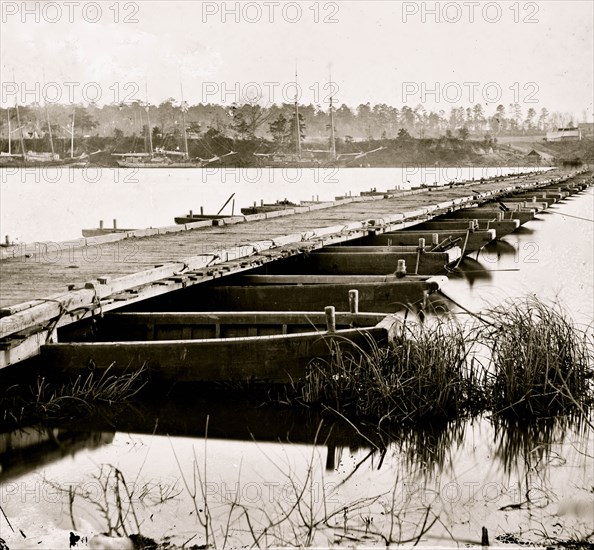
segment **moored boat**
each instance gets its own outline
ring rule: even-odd
[[[192,223],[202,221],[210,221],[222,219],[229,218],[229,215],[194,214],[191,210],[187,215],[183,216],[178,216],[174,218],[175,223],[180,225]]]
[[[286,384],[304,379],[309,361],[315,358],[329,357],[338,342],[344,347],[367,349],[372,345],[384,345],[393,339],[400,324],[398,316],[379,313],[334,313],[333,308],[326,308],[326,312],[263,312],[117,313],[106,316],[104,342],[71,342],[44,345],[41,351],[44,360],[71,375],[89,368],[117,371],[134,370],[146,366],[155,378],[183,382],[251,381]],[[117,341],[110,341],[111,335],[117,335]]]
[[[167,151],[168,152],[142,153],[113,153],[112,156],[121,158],[117,160],[118,167],[129,168],[204,168],[220,161],[224,158],[236,154],[236,152],[229,152],[221,156],[215,155],[209,159],[185,157],[183,153]],[[174,156],[175,160],[170,157]]]
[[[217,281],[196,285],[155,298],[148,303],[137,303],[136,308],[143,311],[262,311],[317,311],[332,303],[339,312],[349,310],[349,290],[358,290],[359,310],[378,313],[391,313],[423,304],[427,296],[437,291],[447,283],[447,276],[408,275],[403,272],[397,274],[384,275],[236,275],[225,278],[225,282]]]
[[[264,203],[262,200],[259,206],[254,202],[253,206],[241,208],[241,213],[245,215],[250,215],[283,210],[284,210],[301,206],[300,204],[294,203],[286,199],[278,201],[275,203]]]

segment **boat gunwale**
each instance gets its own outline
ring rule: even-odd
[[[317,330],[308,332],[302,332],[287,334],[280,334],[256,336],[238,336],[227,338],[203,338],[195,339],[191,338],[167,340],[126,340],[103,342],[62,342],[41,345],[41,349],[72,347],[89,349],[107,347],[121,347],[146,346],[150,347],[190,345],[196,347],[201,344],[226,344],[252,342],[268,342],[278,340],[293,340],[316,337],[324,339],[340,338],[346,341],[352,335],[370,334],[380,331],[389,335],[395,326],[402,319],[396,314],[375,314],[385,316],[373,326],[339,329],[332,331],[325,330],[321,331]]]
[[[182,324],[190,321],[195,324],[201,323],[208,324],[215,324],[219,321],[226,322],[233,322],[238,325],[257,324],[296,324],[300,321],[311,321],[319,323],[325,320],[325,312],[315,311],[244,311],[183,312],[117,312],[105,314],[106,318],[143,320],[156,322],[167,321],[167,324]],[[362,312],[336,312],[335,316],[337,323],[353,322],[359,320],[370,324],[383,321],[382,320],[391,313]]]

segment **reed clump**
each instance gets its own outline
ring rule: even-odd
[[[558,304],[550,305],[534,297],[529,297],[519,300],[514,300],[492,309],[488,313],[491,323],[483,330],[482,339],[491,351],[492,372],[488,382],[488,391],[492,408],[497,411],[524,417],[549,416],[578,410],[584,413],[592,403],[592,377],[594,368],[592,339],[590,334],[576,326]]]
[[[371,341],[365,350],[343,343],[334,343],[329,360],[317,360],[311,363],[303,387],[303,399],[306,403],[326,406],[352,418],[379,421],[392,420],[417,422],[424,419],[445,420],[491,411],[517,418],[540,418],[561,414],[577,414],[586,418],[594,401],[594,348],[591,331],[580,329],[558,304],[549,304],[532,296],[512,300],[475,317],[474,324],[461,324],[449,317],[430,318],[424,323],[403,322],[402,331],[389,346],[379,347]]]
[[[19,426],[25,423],[49,420],[62,420],[83,413],[93,413],[98,406],[107,405],[113,406],[126,403],[139,394],[146,384],[147,369],[143,368],[129,373],[113,373],[110,367],[102,371],[79,375],[73,380],[60,384],[39,376],[33,384],[25,387],[16,385],[9,389],[0,401],[0,410],[2,424]]]
[[[317,360],[310,365],[303,390],[303,400],[308,403],[322,403],[337,410],[341,413],[377,421],[418,421],[424,419],[446,419],[460,417],[479,407],[483,400],[479,382],[482,377],[480,365],[469,358],[472,343],[465,327],[450,318],[437,318],[428,323],[404,323],[402,332],[387,348],[371,344],[368,351],[343,349],[340,344],[335,345],[329,360]]]

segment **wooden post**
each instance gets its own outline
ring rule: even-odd
[[[490,546],[489,541],[488,530],[487,528],[483,526],[482,529],[482,533],[481,544],[483,547],[487,547]]]
[[[316,202],[319,202],[319,195],[316,195]]]
[[[399,259],[397,263],[396,275],[399,279],[400,278],[404,277],[406,274],[406,261],[403,259]]]
[[[332,444],[328,444],[327,449],[326,467],[326,471],[332,471],[334,470],[336,466],[335,461],[336,447]]]
[[[336,307],[332,306],[325,307],[325,311],[327,330],[330,334],[336,332],[336,319],[335,308]]]
[[[99,223],[99,229],[103,229],[104,225],[104,221],[102,220],[100,220]]]
[[[201,216],[204,215],[204,210],[202,205],[200,208],[200,214]]]
[[[356,314],[359,313],[359,291],[355,289],[351,290],[349,290],[349,305],[350,313]]]
[[[235,199],[233,199],[232,202],[232,210],[231,214],[232,216],[234,215]]]
[[[425,243],[425,238],[419,238],[419,250],[423,252],[425,249],[426,244]]]
[[[432,245],[435,246],[439,245],[439,234],[437,233],[433,233],[432,236]]]
[[[8,247],[10,244],[10,237],[9,235],[5,235],[5,243]]]
[[[498,212],[497,215],[497,221],[503,221],[504,219],[504,212]]]
[[[257,206],[257,204],[255,200],[253,203],[253,208],[256,208]]]
[[[113,219],[113,229],[117,229],[117,219]]]
[[[264,202],[262,198],[261,200],[261,206],[265,205],[264,204]]]

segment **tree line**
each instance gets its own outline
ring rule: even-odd
[[[67,105],[53,104],[46,106],[34,104],[19,107],[18,120],[16,109],[0,109],[0,134],[6,140],[10,126],[12,139],[17,141],[21,127],[26,139],[44,138],[51,124],[52,135],[58,138],[69,137],[72,126],[76,137],[133,137],[146,141],[149,129],[156,141],[166,143],[168,139],[179,145],[185,119],[186,132],[189,139],[201,139],[213,134],[233,139],[266,139],[289,147],[296,142],[297,128],[294,105],[289,103],[265,106],[255,103],[236,104],[229,106],[217,104],[198,104],[184,107],[183,115],[181,103],[173,97],[157,105],[147,105],[141,102],[103,105]],[[485,139],[495,139],[500,136],[525,135],[541,135],[547,131],[573,125],[575,118],[570,114],[529,107],[525,110],[521,104],[499,105],[488,115],[482,104],[466,107],[452,107],[448,110],[427,110],[421,105],[398,108],[384,104],[365,103],[354,108],[343,104],[333,110],[335,135],[344,142],[405,137],[423,138],[450,137]],[[318,105],[299,105],[299,131],[301,140],[326,142],[330,132],[330,117],[328,109]]]

